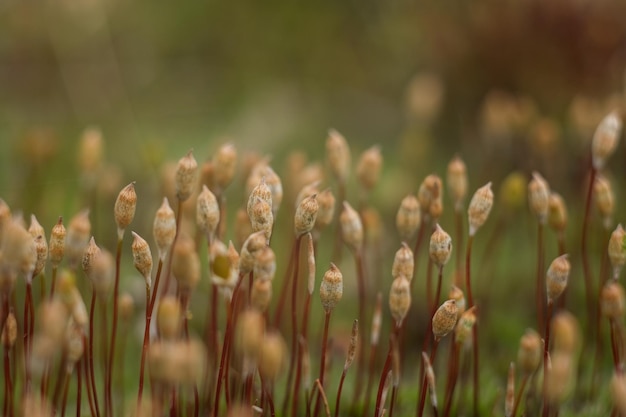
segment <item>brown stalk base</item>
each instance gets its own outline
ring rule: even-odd
[[[96,299],[97,298],[95,288],[92,292],[92,297],[90,305],[89,322],[89,340],[86,358],[88,359],[88,365],[86,365],[86,371],[89,375],[89,377],[86,381],[87,386],[92,388],[90,390],[92,393],[96,412],[95,416],[100,417],[100,411],[98,401],[93,360],[94,354],[93,344],[94,336],[94,322]]]
[[[512,417],[516,417],[517,411],[521,402],[522,397],[524,393],[525,388],[530,376],[529,374],[525,374],[523,378],[517,395],[514,400],[514,404],[513,409],[511,416]]]
[[[377,395],[376,399],[375,412],[374,416],[376,417],[380,415],[381,409],[383,407],[382,400],[382,396],[387,375],[391,370],[393,350],[399,334],[401,327],[402,327],[400,323],[396,323],[392,332],[390,336],[388,353],[384,364],[383,369],[379,383]]]
[[[85,385],[87,389],[88,401],[90,409],[91,416],[93,417],[98,415],[95,408],[93,399],[93,395],[90,377],[89,364],[89,359],[88,355],[83,355],[84,367],[84,371]],[[83,335],[83,348],[86,353],[88,349],[88,344],[87,339],[85,335]]]
[[[418,417],[422,417],[424,409],[425,404],[425,400],[427,388],[427,379],[425,370],[422,365],[422,382],[420,392],[420,397],[417,412]],[[440,341],[436,338],[433,342],[431,353],[429,359],[430,363],[434,366],[434,362],[436,358],[437,349]]]
[[[543,364],[543,370],[544,374],[542,396],[543,394],[543,406],[542,417],[548,417],[550,410],[550,405],[548,401],[547,394],[547,387],[548,363],[549,354],[550,336],[550,322],[552,314],[553,304],[550,300],[548,303],[546,315],[545,320],[545,328]]]
[[[82,384],[81,361],[79,360],[76,365],[77,385],[76,411],[76,417],[80,417],[81,415],[81,406],[82,388]]]
[[[334,416],[337,417],[339,416],[340,402],[343,386],[344,382],[347,372],[347,368],[344,367],[341,377],[338,389],[336,401],[335,412]]]
[[[10,349],[5,346],[3,350],[4,350],[4,359],[3,363],[4,369],[4,399],[3,414],[4,416],[13,417],[14,413],[13,406],[13,388],[11,376],[10,361]]]
[[[324,329],[323,333],[322,346],[320,365],[320,371],[318,380],[316,382],[320,384],[320,388],[323,390],[324,379],[326,366],[326,355],[328,339],[329,324],[330,320],[331,312],[328,310],[325,314]],[[314,413],[313,415],[314,417],[318,415],[320,403],[320,398],[318,395],[317,399]]]
[[[460,349],[460,345],[454,341],[450,346],[450,352],[448,362],[448,372],[445,392],[443,417],[449,416],[457,380],[459,371]]]
[[[367,290],[364,263],[363,248],[355,254],[355,259],[357,274],[357,278],[359,302],[359,307],[358,317],[359,323],[365,323],[365,305],[367,301]],[[361,396],[363,384],[365,367],[365,340],[366,336],[364,332],[363,334],[358,340],[359,345],[358,349],[358,353],[356,373],[356,383],[353,400],[353,405],[357,403]]]

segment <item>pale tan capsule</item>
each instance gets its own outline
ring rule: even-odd
[[[450,289],[448,295],[448,299],[455,299],[460,316],[465,312],[466,308],[466,300],[463,291],[457,286],[453,284]]]
[[[29,283],[32,279],[32,273],[35,268],[37,260],[37,254],[34,239],[17,218],[6,222],[0,247],[3,257],[3,263],[6,268],[14,273],[19,273],[23,274]]]
[[[328,165],[332,174],[339,183],[345,183],[348,177],[350,171],[351,157],[349,146],[344,136],[334,129],[330,129],[328,132],[328,136],[326,142],[326,156]]]
[[[203,185],[200,193],[197,198],[196,205],[196,223],[199,229],[209,238],[214,235],[220,219],[220,210],[219,205],[215,196],[206,185]]]
[[[515,400],[515,366],[514,362],[511,362],[509,368],[507,380],[506,392],[505,399],[505,417],[511,417],[513,411]]]
[[[39,234],[34,240],[37,257],[35,267],[32,273],[33,277],[38,275],[44,271],[48,255],[48,246],[44,236]]]
[[[395,253],[394,261],[392,265],[392,277],[396,278],[401,275],[405,277],[410,281],[412,280],[414,272],[414,257],[412,251],[406,243],[407,242],[402,242],[401,248]]]
[[[64,256],[65,250],[65,244],[66,230],[63,224],[63,218],[59,217],[58,221],[52,229],[51,232],[49,246],[49,254],[50,258],[53,268],[58,267]]]
[[[429,254],[432,261],[441,269],[449,260],[451,255],[452,249],[451,237],[441,228],[439,224],[436,224],[435,229],[430,239]]]
[[[89,218],[89,209],[83,209],[74,216],[71,219],[68,226],[65,245],[65,255],[71,267],[76,267],[81,263],[84,252],[88,245],[91,234],[91,224]]]
[[[9,311],[9,312],[3,325],[1,337],[1,341],[3,346],[7,349],[11,349],[14,345],[17,338],[17,322],[13,311]]]
[[[617,280],[622,269],[626,261],[626,233],[620,223],[611,234],[608,246],[608,254],[613,270],[613,279]]]
[[[163,296],[160,301],[157,312],[157,326],[161,337],[165,340],[173,340],[177,338],[180,330],[182,319],[182,314],[181,307],[177,299],[172,296]]]
[[[365,206],[362,210],[360,214],[365,234],[365,241],[371,242],[375,245],[380,242],[383,236],[384,232],[384,228],[383,221],[379,212],[375,207],[369,206]]]
[[[239,255],[230,241],[228,249],[219,239],[212,242],[209,252],[211,269],[211,280],[212,284],[222,288],[233,289],[236,285],[239,273]]]
[[[134,311],[134,299],[128,292],[124,292],[119,295],[118,302],[118,308],[119,314],[122,320],[128,323],[132,318]]]
[[[433,211],[438,212],[442,209],[442,197],[443,187],[441,178],[434,174],[429,174],[422,182],[418,190],[417,197],[420,207],[421,212],[425,220],[437,219],[438,217],[433,216]],[[433,203],[436,206],[433,208]]]
[[[144,278],[148,289],[151,289],[151,275],[153,264],[152,256],[150,248],[147,242],[143,238],[133,231],[132,234],[134,238],[133,242],[131,246],[134,265],[137,270]]]
[[[382,293],[378,292],[376,297],[376,301],[374,311],[372,318],[371,331],[370,342],[371,346],[377,346],[379,342],[382,322]]]
[[[471,308],[465,311],[461,314],[455,327],[454,338],[456,343],[462,345],[466,343],[472,336],[472,329],[475,324],[477,320],[476,313],[476,306],[472,306]]]
[[[545,377],[545,391],[547,400],[552,404],[560,404],[564,401],[571,391],[574,385],[576,364],[573,362],[572,354],[568,352],[554,351],[550,356],[550,361],[547,374]]]
[[[82,133],[79,143],[78,156],[77,160],[81,174],[90,177],[97,175],[102,165],[104,150],[104,143],[102,133],[100,129],[95,127],[89,127]],[[87,180],[95,180],[95,178],[90,178]]]
[[[414,195],[410,194],[403,198],[403,199],[396,215],[396,227],[401,238],[405,240],[408,240],[412,238],[421,224],[421,217],[420,206],[417,198]]]
[[[31,222],[28,231],[31,235],[34,238],[38,238],[36,237],[41,236],[45,239],[45,232],[43,227],[38,221],[35,215],[31,213]]]
[[[102,301],[106,300],[114,282],[115,276],[115,261],[110,252],[102,248],[92,260],[88,275],[91,280],[97,295]]]
[[[595,169],[602,169],[605,164],[607,159],[612,155],[617,147],[622,127],[622,121],[617,111],[614,111],[605,116],[598,126],[593,136],[591,149],[592,153],[592,163]]]
[[[137,196],[135,190],[135,183],[132,182],[122,189],[118,195],[114,207],[114,215],[118,230],[118,240],[122,239],[124,231],[134,218],[137,204]]]
[[[329,225],[332,221],[334,216],[335,208],[335,198],[330,189],[326,189],[317,195],[318,208],[318,212],[315,224],[315,228],[319,230]]]
[[[565,352],[572,354],[578,349],[580,342],[580,332],[577,320],[572,314],[566,311],[560,311],[552,318],[553,348],[554,351]]]
[[[337,303],[341,300],[343,292],[343,279],[341,271],[332,262],[329,269],[324,274],[320,287],[320,298],[324,309],[326,313],[330,313],[335,307]]]
[[[551,192],[549,197],[548,208],[548,224],[555,232],[559,233],[563,233],[566,228],[568,220],[568,215],[567,208],[563,199],[559,194],[555,192]]]
[[[455,300],[447,300],[439,307],[433,316],[432,321],[432,330],[436,341],[438,341],[455,328],[458,316],[458,310]]]
[[[189,293],[195,289],[200,279],[200,261],[195,246],[194,240],[185,233],[181,233],[174,245],[172,256],[172,263],[171,270],[173,275],[177,280],[179,290],[183,293]]]
[[[193,155],[193,151],[191,149],[186,155],[179,159],[175,174],[175,186],[177,199],[182,202],[186,201],[191,195],[196,186],[196,184],[198,173],[198,165]]]
[[[319,205],[317,201],[317,194],[313,194],[306,198],[298,205],[294,218],[295,236],[301,236],[310,232],[314,227],[319,209]]]
[[[535,372],[542,359],[542,355],[543,343],[541,338],[535,330],[528,328],[520,340],[517,358],[517,361],[521,370],[525,375],[529,375]]]
[[[272,297],[272,280],[254,279],[251,295],[251,306],[262,312],[267,311]]]
[[[214,179],[218,192],[222,192],[231,183],[235,173],[237,162],[237,151],[233,143],[226,143],[219,148],[213,158],[214,174]]]
[[[391,314],[395,321],[396,327],[399,327],[409,311],[411,304],[410,284],[407,278],[403,276],[394,279],[392,283],[389,295],[389,305]]]
[[[428,385],[430,396],[431,405],[436,409],[438,407],[437,398],[436,387],[436,383],[434,371],[431,363],[429,358],[425,352],[422,352],[422,358],[424,366],[426,380]]]
[[[624,375],[614,371],[611,381],[610,386],[611,397],[613,404],[617,410],[619,415],[626,415],[626,378]]]
[[[564,254],[553,260],[548,269],[546,276],[546,283],[547,299],[549,304],[554,302],[563,292],[567,286],[569,274],[571,268],[570,263],[568,260],[568,255]]]
[[[379,180],[383,162],[383,159],[378,145],[374,145],[362,153],[358,162],[356,170],[357,177],[364,189],[370,191],[375,187]]]
[[[253,207],[256,201],[256,197],[266,202],[271,209],[272,203],[272,194],[270,188],[267,186],[265,177],[263,175],[260,181],[253,189],[249,196],[247,204],[247,212],[249,217],[252,218]]]
[[[447,170],[447,184],[448,190],[456,211],[460,212],[463,207],[463,202],[466,197],[468,190],[468,181],[466,165],[458,155],[455,155],[452,160],[448,163]]]
[[[277,213],[283,198],[283,191],[282,182],[278,176],[268,163],[270,159],[264,158],[255,165],[248,178],[246,184],[246,190],[249,195],[253,193],[253,189],[261,182],[262,178],[265,178],[265,182],[271,193],[271,202],[270,204],[272,212],[275,216]]]
[[[607,282],[602,289],[600,297],[600,304],[602,315],[610,319],[617,320],[621,319],[623,317],[626,306],[625,305],[625,294],[624,289],[620,283],[612,280]]]
[[[76,325],[85,331],[87,330],[89,319],[86,306],[78,289],[74,286],[72,287],[70,292],[71,298],[70,311],[71,317]]]
[[[253,232],[252,226],[249,219],[247,212],[245,208],[241,207],[237,211],[235,215],[235,222],[234,229],[235,241],[238,247],[242,247],[245,241]]]
[[[295,207],[297,208],[305,198],[315,194],[319,194],[319,190],[318,188],[321,182],[321,181],[317,180],[313,182],[306,185],[299,190],[295,202]]]
[[[474,194],[470,202],[468,209],[469,231],[469,235],[473,237],[478,230],[484,224],[488,217],[492,208],[494,196],[491,187],[491,182],[488,182],[487,184],[477,190]]]
[[[278,332],[271,332],[266,334],[260,346],[259,362],[258,366],[259,372],[263,377],[269,381],[274,381],[279,375],[284,368],[288,352],[285,342]]]
[[[176,221],[175,214],[171,207],[170,207],[168,199],[164,197],[162,204],[156,213],[153,224],[153,234],[157,247],[160,261],[164,261],[168,254],[176,236]]]
[[[611,224],[613,215],[615,208],[615,198],[611,184],[607,178],[601,175],[598,175],[594,183],[594,191],[596,206],[603,219],[604,227],[608,229]]]
[[[532,172],[533,177],[528,186],[528,198],[531,211],[537,216],[540,223],[545,224],[547,220],[549,205],[550,188],[546,180],[537,172]]]
[[[260,280],[273,280],[276,272],[276,259],[274,251],[272,250],[270,246],[266,246],[261,248],[256,256],[256,261],[253,270],[254,274],[254,278]]]
[[[75,326],[69,326],[66,336],[65,344],[66,360],[67,360],[68,372],[71,372],[74,366],[82,357],[84,348],[84,344],[82,338],[82,333],[80,329]]]
[[[93,235],[90,239],[88,244],[83,254],[82,260],[81,265],[82,263],[82,268],[86,275],[90,278],[91,270],[95,257],[100,253],[100,249],[96,243]]]
[[[356,355],[356,351],[358,343],[359,334],[358,325],[358,321],[356,318],[353,322],[349,346],[345,362],[344,363],[344,371],[346,371],[351,365]]]
[[[250,217],[250,223],[252,227],[252,231],[255,232],[262,231],[265,236],[267,244],[269,244],[273,228],[274,218],[270,204],[258,197],[255,197],[251,209],[249,213]]]
[[[265,330],[265,320],[262,313],[254,309],[248,309],[239,315],[235,329],[234,345],[236,350],[248,358],[256,358],[258,355],[260,347],[263,341]]]
[[[252,272],[257,261],[257,256],[261,249],[268,245],[267,244],[265,235],[263,231],[259,231],[251,234],[244,243],[241,250],[239,262],[239,267],[240,273],[245,274]]]
[[[346,200],[343,203],[343,210],[340,216],[341,235],[343,240],[349,248],[355,252],[358,252],[362,246],[364,237],[363,226],[359,215]]]

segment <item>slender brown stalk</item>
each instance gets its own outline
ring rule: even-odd
[[[362,247],[355,255],[355,259],[357,274],[357,279],[359,302],[359,307],[358,317],[359,323],[365,323],[365,308],[367,301],[367,290],[365,273],[363,251]],[[356,371],[356,383],[353,403],[357,401],[360,398],[363,386],[365,366],[365,331],[361,338],[360,336],[358,343],[359,343],[357,366]]]
[[[394,343],[396,343],[401,327],[400,323],[396,323],[390,337],[389,347],[387,356],[384,364],[383,369],[379,383],[374,416],[380,416],[381,408],[383,407],[382,400],[383,393],[385,382],[387,378],[387,374],[391,371],[393,348]]]
[[[117,242],[115,270],[115,278],[113,298],[113,319],[108,363],[105,388],[105,416],[110,417],[113,412],[112,396],[111,392],[112,376],[114,364],[118,317],[118,308],[119,288],[120,274],[121,260],[123,241],[123,237],[120,237]]]
[[[154,285],[152,289],[152,292],[149,305],[151,311],[150,312],[152,313],[155,304],[159,286],[160,280],[162,273],[163,265],[163,261],[160,257],[159,259]]]
[[[373,377],[375,365],[375,361],[378,348],[382,314],[381,315],[382,307],[382,295],[380,291],[377,295],[375,308],[373,316],[370,337],[370,349],[365,396],[365,402],[363,412],[364,417],[368,417],[369,413]],[[353,401],[352,407],[354,408],[355,402]]]
[[[280,326],[283,314],[284,306],[286,302],[288,289],[291,282],[290,278],[292,274],[292,270],[294,262],[294,254],[296,250],[295,244],[291,247],[291,252],[289,256],[289,260],[287,268],[283,277],[282,284],[278,301],[277,307],[275,312],[273,324],[275,328],[279,328]]]
[[[422,377],[422,381],[420,393],[420,396],[417,416],[422,417],[424,409],[426,393],[428,384],[425,370],[423,367]],[[432,348],[429,359],[431,364],[434,364],[439,343],[439,341],[435,338],[433,342]]]
[[[511,417],[516,417],[516,414],[518,409],[521,402],[522,397],[524,393],[525,387],[530,377],[530,374],[525,374],[522,379],[522,380],[517,396],[516,396]]]
[[[64,379],[63,388],[62,398],[61,411],[61,417],[65,417],[65,413],[66,409],[68,394],[69,389],[69,385],[71,374],[70,372],[66,372],[66,375]]]
[[[299,398],[300,385],[302,377],[302,359],[301,348],[300,353],[297,360],[296,373],[293,397],[292,406],[292,416],[296,416],[298,408]],[[312,299],[311,293],[307,292],[306,300],[305,303],[303,319],[301,329],[302,327],[302,337],[299,346],[303,343],[306,344],[308,337],[308,326],[310,307],[311,297]]]
[[[291,387],[292,382],[293,380],[295,367],[298,354],[298,347],[297,338],[298,334],[297,327],[297,293],[299,273],[300,247],[303,234],[296,237],[293,244],[292,257],[294,267],[293,268],[291,279],[291,286],[292,290],[291,299],[291,350],[292,354],[290,358],[287,382],[287,387]],[[283,401],[281,415],[286,415],[290,397],[290,389],[286,389],[285,398]]]
[[[222,380],[224,375],[225,366],[227,366],[226,358],[228,357],[228,352],[234,324],[233,322],[234,310],[236,306],[239,289],[243,280],[244,276],[240,272],[237,283],[233,291],[232,298],[228,306],[226,330],[222,348],[220,363],[218,373],[216,391],[214,399],[214,404],[213,417],[218,417],[219,415],[220,397],[222,384]]]
[[[444,407],[443,417],[449,416],[450,411],[454,396],[454,393],[458,377],[460,354],[460,345],[454,341],[450,346],[450,353],[448,363],[449,366],[445,392]]]
[[[585,296],[587,311],[587,315],[589,322],[593,322],[593,294],[591,270],[588,253],[588,231],[590,220],[590,212],[591,202],[593,198],[594,183],[597,175],[597,170],[592,164],[585,204],[585,209],[581,237],[581,254],[583,266],[583,273],[585,285]],[[593,336],[593,330],[591,330],[592,334]]]
[[[322,387],[324,383],[325,372],[326,366],[326,355],[328,339],[328,334],[331,312],[332,311],[326,311],[325,314],[324,328],[323,332],[322,345],[320,364],[319,378],[315,381],[320,383]],[[317,399],[315,409],[313,416],[317,416],[319,411],[320,399],[318,395]]]
[[[455,210],[455,244],[456,248],[455,267],[455,285],[460,288],[462,287],[462,259],[463,237],[463,215],[461,210]],[[439,303],[436,299],[435,304]]]
[[[612,355],[614,366],[614,372],[618,374],[622,374],[622,370],[620,356],[619,338],[616,334],[616,328],[618,324],[615,319],[611,318],[609,322],[610,326],[610,335],[611,341]]]
[[[337,417],[339,416],[340,402],[343,386],[344,382],[347,372],[347,368],[344,368],[342,372],[342,373],[337,393],[336,405],[335,406],[335,412],[334,416]]]
[[[34,312],[32,296],[32,283],[29,279],[26,283],[26,291],[24,311],[24,336],[23,340],[24,344],[25,379],[25,390],[26,394],[30,393],[31,389],[30,354],[32,341],[32,335],[34,331]]]
[[[536,302],[537,311],[538,329],[543,330],[542,328],[545,323],[544,318],[544,300],[546,299],[545,294],[544,247],[544,224],[540,221],[538,222],[537,245],[537,258],[536,281],[535,304]]]
[[[144,380],[145,366],[145,361],[149,345],[149,338],[151,318],[150,288],[146,285],[146,320],[145,324],[141,358],[140,361],[139,390],[138,388],[137,406],[138,412],[139,414],[142,407],[142,400]]]
[[[54,296],[56,285],[57,272],[58,268],[57,266],[53,266],[52,269],[51,283],[50,296],[50,300]]]
[[[321,397],[323,404],[324,404],[326,416],[329,417],[331,416],[330,410],[328,402],[322,383],[318,378],[315,382],[317,388],[319,393],[319,398]]]
[[[76,365],[77,382],[76,413],[76,417],[80,417],[81,415],[81,408],[82,386],[82,376],[81,367],[82,369],[81,361],[79,360]]]
[[[172,254],[178,238],[181,224],[182,220],[182,205],[183,203],[179,198],[177,207],[176,224],[176,231],[175,236],[169,251],[165,273],[165,279],[164,286],[163,290],[161,294],[165,295],[169,292],[169,288],[171,281]],[[154,293],[156,294],[156,290]]]
[[[96,300],[96,292],[94,287],[90,305],[89,322],[89,340],[87,353],[88,363],[86,367],[86,373],[88,370],[89,377],[86,382],[87,385],[91,387],[95,408],[96,416],[100,417],[100,411],[98,402],[97,391],[95,380],[95,374],[93,361],[94,353],[93,347],[94,335],[94,320]]]
[[[547,381],[549,356],[550,334],[550,322],[552,314],[553,302],[549,301],[547,306],[547,310],[545,320],[545,328],[544,347],[543,370],[544,374],[543,383],[543,400],[542,417],[548,417],[550,412],[549,402],[547,396]]]
[[[84,362],[84,371],[85,385],[87,389],[87,393],[91,416],[94,417],[98,415],[94,404],[94,400],[91,382],[90,377],[91,377],[90,370],[90,360],[89,355],[85,354],[82,359]],[[83,347],[85,352],[89,351],[88,350],[88,343],[87,338],[83,333]]]
[[[52,404],[53,415],[56,415],[59,408],[59,401],[62,400],[62,396],[66,382],[68,378],[68,374],[65,370],[66,366],[66,359],[62,357],[62,361],[59,365],[59,374],[55,386],[53,393],[53,397]]]
[[[334,244],[333,248],[332,257],[333,262],[337,264],[341,261],[342,255],[342,250],[343,246],[342,243],[341,228],[341,224],[338,215],[335,222],[335,229]],[[341,202],[345,201],[346,195],[346,187],[344,181],[339,181],[338,186],[338,190],[337,197],[336,201]]]
[[[4,398],[3,415],[6,416],[13,417],[14,413],[13,406],[13,386],[12,382],[11,373],[10,349],[6,345],[3,350],[4,350],[4,359],[3,363],[4,369]]]
[[[478,339],[478,321],[472,328],[473,338],[472,342],[473,360],[473,412],[475,417],[479,415],[478,410],[479,388],[479,367],[478,360],[479,362]],[[468,296],[468,304],[470,308],[475,305],[471,287],[471,254],[474,237],[475,236],[471,235],[468,238],[466,250],[465,269],[466,288]]]

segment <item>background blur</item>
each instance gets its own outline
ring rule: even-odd
[[[410,169],[409,187],[435,168],[426,161],[447,161],[455,151],[464,155],[475,173],[488,159],[490,174],[498,167],[543,169],[543,159],[553,160],[557,150],[586,143],[600,118],[623,100],[626,48],[626,2],[615,0],[424,2],[401,1],[317,1],[312,3],[250,0],[189,2],[108,0],[81,0],[29,1],[1,0],[0,9],[0,195],[27,211],[36,209],[36,201],[21,201],[24,187],[41,187],[41,191],[75,186],[76,144],[85,128],[97,125],[104,135],[112,175],[122,182],[153,174],[165,159],[177,159],[192,146],[199,161],[207,158],[227,137],[240,147],[274,155],[278,161],[294,146],[322,159],[327,128],[338,128],[353,146],[355,154],[375,143],[383,144],[383,153],[399,170]],[[485,159],[474,165],[476,155]]]

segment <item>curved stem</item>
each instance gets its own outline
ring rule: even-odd
[[[516,396],[511,417],[516,417],[516,414],[519,407],[520,402],[521,404],[521,399],[523,395],[525,388],[526,385],[530,376],[529,374],[525,374],[522,380],[517,396]]]
[[[347,374],[347,368],[344,367],[341,377],[338,389],[334,416],[337,417],[339,416],[340,402],[343,386],[346,374]]]
[[[384,364],[383,369],[379,383],[377,395],[376,400],[375,412],[374,417],[379,417],[383,403],[381,405],[385,382],[387,378],[387,374],[391,371],[392,358],[393,352],[393,345],[396,341],[401,327],[401,323],[396,323],[392,332],[390,336],[389,347],[386,359]]]

